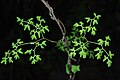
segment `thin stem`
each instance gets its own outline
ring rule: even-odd
[[[44,5],[48,8],[49,12],[49,14],[52,20],[56,21],[56,23],[57,23],[59,28],[60,28],[62,35],[62,40],[64,44],[65,47],[67,47],[68,60],[68,64],[70,73],[70,80],[73,80],[75,80],[71,78],[73,78],[73,75],[71,69],[71,58],[69,56],[69,49],[70,49],[68,45],[67,46],[68,40],[66,38],[66,30],[64,24],[58,19],[56,17],[54,13],[53,8],[49,5],[47,1],[43,0],[41,0]]]
[[[49,12],[49,14],[52,20],[55,20],[59,27],[62,33],[62,35],[65,35],[66,34],[66,30],[64,24],[58,19],[56,17],[54,13],[53,9],[48,3],[48,1],[42,0],[41,1],[43,1],[41,2],[45,4],[44,5],[48,8]]]

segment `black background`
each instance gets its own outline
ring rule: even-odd
[[[120,41],[120,0],[48,0],[50,4],[53,8],[56,16],[65,24],[67,31],[67,35],[68,35],[70,31],[73,24],[77,21],[82,20],[87,16],[92,16],[94,12],[98,14],[102,15],[99,22],[98,30],[98,34],[95,38],[104,38],[104,36],[109,35],[111,36],[110,50],[112,50],[112,51],[115,55],[113,59],[113,63],[111,67],[107,69],[107,65],[101,61],[85,59],[80,62],[81,67],[81,71],[80,72],[76,74],[76,76],[75,80],[120,80]],[[49,24],[50,32],[45,36],[53,40],[57,40],[61,39],[62,36],[60,31],[56,23],[50,19],[48,10],[43,4],[40,0],[0,0],[0,61],[3,56],[4,56],[4,52],[11,48],[11,43],[15,41],[16,41],[17,38],[21,38],[26,42],[30,40],[28,33],[23,31],[23,28],[20,27],[16,21],[16,17],[18,16],[25,19],[31,18],[31,17],[35,18],[37,16],[41,16],[46,20],[47,24],[48,26]],[[68,80],[68,76],[65,72],[65,65],[67,61],[67,57],[66,53],[61,52],[55,48],[54,49],[55,44],[48,43],[48,47],[44,50],[37,50],[38,54],[41,54],[42,61],[41,61],[34,65],[31,65],[29,61],[28,60],[28,56],[21,56],[21,59],[16,61],[15,60],[13,64],[9,64],[5,65],[0,64],[0,80]]]

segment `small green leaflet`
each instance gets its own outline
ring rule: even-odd
[[[108,67],[110,67],[112,63],[112,61],[108,59],[108,62],[107,60]]]
[[[85,24],[81,21],[79,22],[80,26],[83,26]]]
[[[98,15],[97,14],[96,19],[100,20],[99,19],[101,16],[102,15]]]
[[[91,35],[95,35],[96,33],[96,27],[94,27],[96,26],[92,27]]]
[[[22,44],[24,42],[20,40],[22,39],[17,39],[17,42],[18,44]]]
[[[45,30],[49,32],[48,26],[46,26],[42,28],[46,29]]]
[[[24,54],[31,54],[31,53],[33,50],[31,48],[30,50],[26,50]]]
[[[104,57],[103,62],[105,62],[108,58],[105,54]]]
[[[93,20],[93,25],[98,24],[98,20]]]
[[[69,65],[67,64],[65,65],[66,69],[66,73],[69,74],[70,74]]]
[[[15,60],[20,59],[19,55],[17,54],[16,54],[14,55],[14,59],[17,59]]]
[[[99,59],[101,59],[102,54],[100,53],[98,53],[94,56],[97,57],[97,61]]]
[[[17,46],[13,41],[12,44],[12,48],[17,48]]]
[[[28,31],[30,31],[30,27],[27,23],[25,26],[24,24],[24,30],[28,29]]]
[[[30,56],[29,61],[31,61],[31,64],[35,64],[37,62],[41,60],[40,55],[33,55],[35,56]]]
[[[27,26],[28,24],[34,25],[33,18],[31,18],[27,20],[28,22]],[[28,29],[30,32],[30,27]],[[29,26],[30,26],[31,25],[29,25]]]
[[[110,36],[106,36],[105,38],[107,41],[111,41]]]
[[[31,63],[31,64],[35,64],[36,62],[36,60],[34,58]]]
[[[6,66],[7,62],[7,58],[5,57],[3,57],[1,63],[1,64],[5,64]]]
[[[41,32],[39,31],[37,31],[38,37],[39,39],[40,37]]]
[[[23,48],[19,48],[17,51],[18,53],[23,54],[22,49]]]
[[[97,16],[96,13],[94,13],[92,14],[96,17]]]
[[[17,18],[17,22],[20,22],[22,20],[18,17],[15,18]]]
[[[90,31],[92,28],[90,26],[86,26],[87,32],[91,32]]]
[[[72,26],[75,27],[81,26],[77,23],[76,23]]]
[[[112,51],[109,51],[109,55],[110,59],[113,59],[111,58],[115,55],[110,52]]]
[[[101,48],[97,47],[93,50],[96,51],[100,51],[100,49]]]
[[[90,59],[94,59],[94,54],[93,56],[94,52],[95,51],[90,50],[89,53],[89,57]]]
[[[42,45],[46,46],[46,41],[42,41]]]
[[[8,57],[9,61],[9,63],[13,63],[12,57]]]
[[[76,41],[72,41],[73,44],[74,42],[74,46],[78,46],[80,44]]]
[[[34,39],[37,40],[37,38],[35,34],[33,34],[32,36],[31,34],[31,39],[34,40]]]
[[[87,21],[88,24],[91,20],[90,17],[85,17],[85,18]]]
[[[82,57],[84,60],[86,58],[87,54],[87,52],[86,52],[82,50],[82,51],[79,52],[81,58]]]
[[[40,21],[41,16],[36,16],[37,21]]]
[[[71,70],[75,75],[76,72],[80,71],[80,65],[71,65]]]
[[[40,55],[36,55],[35,57],[37,61],[37,62],[41,60]]]
[[[108,41],[104,41],[105,43],[105,47],[108,46],[109,46],[109,42]]]
[[[103,45],[104,41],[102,39],[98,39],[98,41],[97,41],[99,45]]]

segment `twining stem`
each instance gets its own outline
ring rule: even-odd
[[[62,40],[64,44],[64,45],[67,49],[66,52],[67,50],[68,58],[68,65],[70,73],[70,75],[69,80],[74,80],[74,78],[73,74],[71,70],[71,60],[72,60],[69,56],[69,46],[67,45],[68,41],[66,38],[66,30],[64,24],[58,19],[56,17],[54,13],[53,9],[48,3],[48,1],[42,0],[41,0],[44,5],[48,8],[49,12],[49,14],[52,20],[56,21],[57,24],[61,31],[62,35]]]

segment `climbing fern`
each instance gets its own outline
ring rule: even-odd
[[[20,55],[30,55],[28,60],[32,63],[30,64],[34,64],[37,62],[41,60],[40,54],[37,54],[36,50],[37,48],[42,49],[44,49],[46,45],[47,46],[46,42],[48,41],[56,44],[56,47],[58,47],[58,49],[64,52],[68,52],[69,51],[68,57],[72,60],[76,61],[80,61],[78,60],[77,60],[76,56],[79,56],[79,58],[84,59],[88,58],[93,59],[97,59],[97,60],[101,59],[110,67],[112,63],[112,58],[114,55],[110,50],[106,50],[106,47],[108,47],[111,40],[109,35],[107,36],[103,39],[99,38],[98,40],[94,41],[89,40],[88,35],[95,36],[97,31],[97,27],[99,19],[102,16],[100,15],[96,15],[96,13],[94,13],[94,17],[93,18],[87,17],[85,17],[86,23],[81,22],[83,21],[77,22],[75,23],[72,28],[72,33],[71,31],[70,35],[66,36],[67,42],[65,47],[63,40],[61,39],[57,41],[53,41],[49,39],[45,38],[44,34],[46,34],[46,32],[49,32],[49,29],[47,25],[45,25],[45,20],[40,17],[42,16],[37,16],[36,18],[37,22],[35,23],[33,20],[33,18],[31,18],[27,20],[22,19],[18,17],[17,16],[17,21],[22,28],[23,26],[24,31],[29,31],[30,36],[31,40],[30,42],[25,42],[18,38],[16,42],[12,42],[12,49],[5,52],[5,56],[2,59],[1,64],[13,63],[13,60],[17,60],[20,59]],[[75,65],[71,64],[69,66],[69,62],[67,62],[66,67],[66,73],[68,74],[72,73],[71,72],[75,74],[76,72],[80,71],[80,65],[78,64]],[[26,46],[27,45],[31,45],[35,47],[30,49],[23,51],[22,46]],[[90,46],[91,46],[94,45],[97,47],[91,49]],[[44,24],[45,26],[42,25]]]

